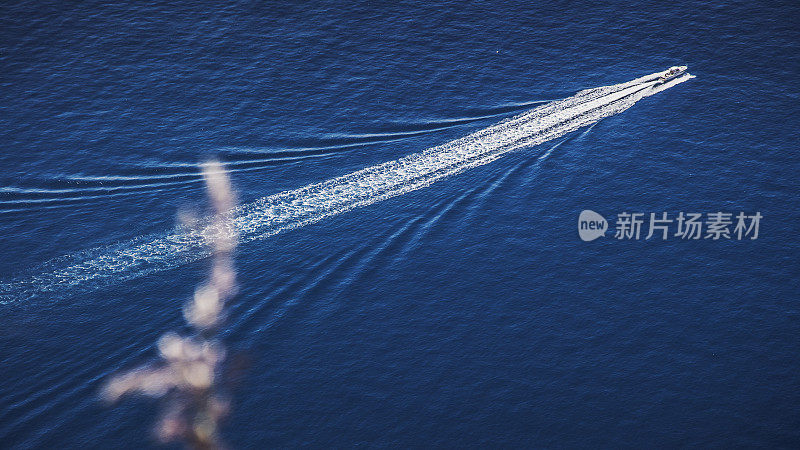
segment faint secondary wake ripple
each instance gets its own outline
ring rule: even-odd
[[[571,97],[551,102],[459,139],[411,155],[298,189],[275,194],[237,208],[230,213],[229,227],[234,227],[242,242],[265,238],[287,230],[300,227],[341,213],[428,186],[441,179],[473,167],[487,164],[513,150],[546,142],[626,110],[639,100],[693,78],[688,73],[665,83],[658,82],[662,71],[624,83],[585,90]],[[207,226],[194,229],[179,227],[171,232],[145,236],[110,246],[98,248],[53,260],[36,269],[35,275],[0,283],[0,301],[6,303],[61,292],[69,294],[175,267],[207,256],[209,237],[220,231]]]

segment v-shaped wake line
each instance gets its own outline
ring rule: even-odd
[[[231,220],[227,226],[234,228],[241,242],[256,240],[319,221],[325,218],[425,187],[443,178],[493,161],[514,150],[543,143],[626,110],[639,100],[693,78],[689,73],[665,82],[660,77],[666,72],[657,72],[625,83],[584,90],[571,97],[548,103],[466,136],[423,151],[322,182],[268,196],[251,203],[240,206],[230,213]],[[217,231],[209,226],[193,229],[179,227],[170,232],[144,236],[110,246],[96,248],[47,262],[33,271],[34,275],[0,283],[0,302],[7,303],[35,297],[86,290],[168,269],[206,257],[208,253],[208,236]]]

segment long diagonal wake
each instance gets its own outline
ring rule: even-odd
[[[551,102],[464,137],[424,151],[302,188],[275,194],[241,206],[232,211],[230,224],[243,242],[264,238],[369,204],[425,187],[443,178],[471,168],[489,163],[513,150],[546,142],[626,110],[639,100],[693,78],[685,73],[664,83],[661,78],[666,72],[659,72],[624,83],[585,90],[565,99]],[[59,292],[68,293],[79,290],[134,278],[200,259],[208,255],[208,236],[214,231],[208,226],[195,229],[178,228],[171,232],[140,237],[129,241],[76,254],[45,263],[33,276],[0,283],[0,302],[6,303]]]

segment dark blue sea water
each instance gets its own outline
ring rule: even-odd
[[[696,78],[649,97],[589,127],[441,179],[432,185],[239,246],[236,256],[241,291],[229,306],[223,337],[231,353],[249,362],[233,387],[233,409],[223,435],[233,448],[312,447],[785,447],[800,447],[800,317],[798,276],[800,64],[800,5],[796,2],[385,2],[169,4],[37,2],[3,2],[0,11],[0,276],[9,296],[0,308],[0,448],[137,448],[150,445],[158,403],[134,398],[109,409],[97,395],[108,376],[156,359],[155,340],[167,330],[186,330],[180,308],[208,269],[204,259],[109,283],[64,276],[68,289],[43,290],[75,258],[110,254],[173,229],[178,209],[204,209],[204,188],[196,164],[213,155],[228,165],[242,205],[434,147],[583,89],[620,83],[684,64]],[[762,214],[759,239],[614,239],[617,213],[718,212]],[[584,243],[577,234],[578,214],[589,208],[612,222],[606,237]]]

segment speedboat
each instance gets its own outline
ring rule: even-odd
[[[687,70],[687,66],[673,66],[662,74],[659,78],[659,82],[665,82],[674,78],[682,74]]]

